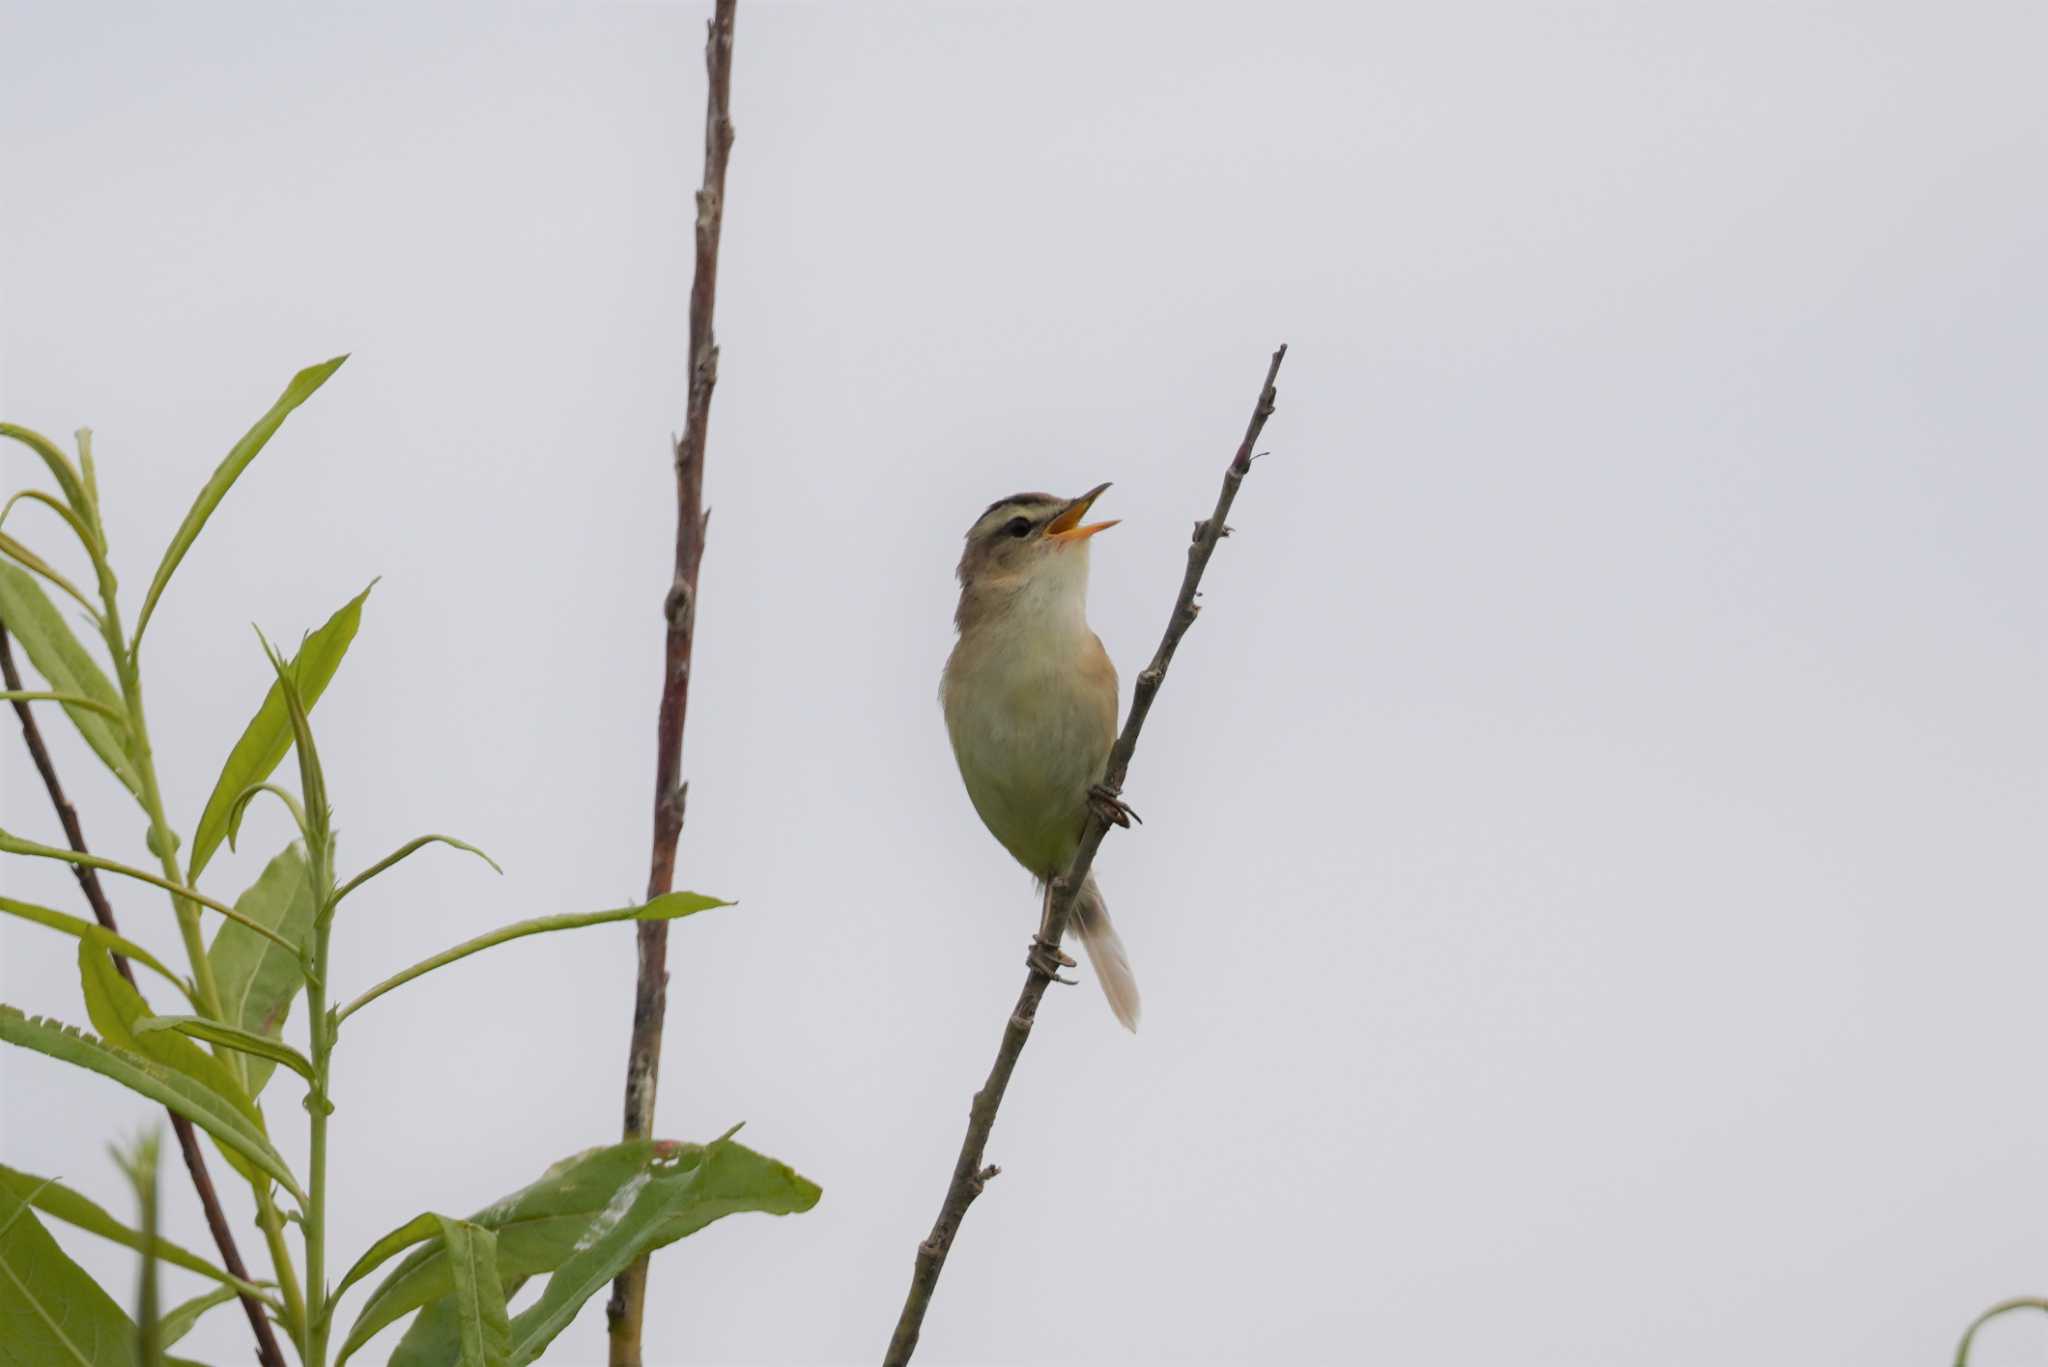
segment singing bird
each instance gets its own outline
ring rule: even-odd
[[[1071,500],[1044,493],[1016,494],[992,503],[969,529],[958,571],[961,590],[955,621],[959,636],[943,671],[939,695],[956,761],[973,806],[993,836],[1044,888],[1072,863],[1092,806],[1123,825],[1131,813],[1100,784],[1118,727],[1118,682],[1114,665],[1085,618],[1090,539],[1117,522],[1081,523],[1107,483]],[[1117,1020],[1135,1032],[1141,1003],[1130,965],[1091,870],[1073,904],[1072,920]]]

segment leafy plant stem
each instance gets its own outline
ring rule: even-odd
[[[227,1270],[241,1288],[247,1286],[248,1274],[222,1208],[194,1126],[188,1119],[172,1111],[171,1124],[208,1226]],[[74,854],[84,856],[89,852],[76,811],[66,796],[36,722],[27,704],[16,702],[15,707],[27,747]],[[284,1355],[259,1300],[244,1289],[239,1297],[257,1344],[257,1356],[260,1367],[286,1367]],[[92,866],[73,862],[72,869],[99,925],[118,934],[116,919]],[[21,688],[4,627],[0,627],[0,679],[14,692]],[[282,1240],[271,1243],[280,1279],[289,1288],[296,1288],[289,1257],[278,1257]],[[133,971],[125,959],[116,958],[117,968],[132,982]],[[102,586],[111,594],[111,572],[102,574]],[[95,502],[92,520],[97,531],[98,522]]]
[[[297,1341],[302,1335],[307,1314],[304,1296],[285,1236],[285,1222],[268,1184],[253,1184],[255,1191],[258,1221],[272,1260],[283,1302],[283,1316],[287,1332]]]
[[[315,919],[313,953],[314,971],[307,982],[309,1027],[314,1080],[305,1102],[310,1118],[308,1202],[303,1212],[307,1303],[301,1339],[303,1367],[326,1367],[331,1315],[325,1265],[325,1214],[327,1189],[328,1121],[333,1108],[328,1096],[331,1057],[339,1021],[328,1012],[326,983],[332,923],[331,910]],[[324,903],[334,889],[332,847],[325,837],[328,828],[322,812],[315,815],[316,842],[310,847],[315,885]]]

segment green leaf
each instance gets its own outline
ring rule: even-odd
[[[168,546],[148,590],[134,633],[131,651],[137,650],[155,607],[170,578],[218,505],[247,466],[253,461],[291,412],[315,392],[347,359],[345,355],[299,371],[273,406],[233,447],[203,487]]]
[[[135,1367],[135,1327],[120,1306],[68,1256],[35,1217],[27,1203],[10,1189],[0,1187],[0,1355],[0,1361],[23,1367]]]
[[[160,1031],[171,1031],[277,1064],[283,1064],[310,1081],[315,1080],[314,1068],[310,1061],[297,1051],[279,1041],[199,1016],[186,1015],[173,1017],[147,1017],[133,1022],[133,1030],[141,1038]]]
[[[807,1210],[818,1200],[819,1188],[782,1164],[725,1139],[708,1146],[639,1140],[586,1151],[551,1167],[537,1182],[472,1216],[470,1222],[496,1233],[497,1270],[503,1280],[556,1272],[536,1309],[514,1321],[511,1360],[515,1367],[533,1359],[592,1290],[607,1280],[596,1271],[624,1249],[634,1249],[621,1263],[687,1235],[723,1215],[745,1211],[785,1214]],[[385,1326],[450,1294],[455,1284],[444,1246],[437,1242],[416,1250],[387,1275],[366,1300],[337,1359],[337,1365]],[[426,1239],[417,1220],[379,1242]]]
[[[152,1247],[141,1233],[125,1225],[88,1198],[51,1179],[45,1179],[0,1165],[0,1189],[9,1190],[52,1219],[59,1220],[140,1253]],[[166,1239],[158,1238],[153,1245],[156,1255],[164,1261],[219,1282],[230,1296],[239,1288],[258,1290],[253,1284],[241,1282],[201,1256]]]
[[[352,892],[427,845],[439,843],[473,854],[502,876],[503,870],[487,853],[473,845],[450,836],[438,834],[430,834],[413,839],[388,856],[352,878],[336,892],[333,901],[336,906]]]
[[[439,1221],[444,1218],[430,1212],[417,1216],[379,1238],[358,1258],[328,1298],[330,1310],[350,1287],[395,1255],[405,1249],[433,1238],[439,1233]]]
[[[555,1271],[538,1301],[513,1321],[510,1363],[516,1367],[537,1361],[590,1296],[601,1290],[643,1254],[692,1233],[724,1215],[745,1211],[787,1214],[810,1210],[820,1195],[819,1188],[789,1168],[728,1140],[715,1142],[703,1151],[702,1163],[667,1182],[651,1181],[609,1225],[601,1217],[567,1260]]]
[[[227,920],[216,933],[208,952],[225,1019],[251,1034],[279,1039],[293,1002],[304,983],[298,957],[238,923]],[[316,897],[302,847],[294,843],[271,860],[251,886],[235,902],[236,911],[278,932],[284,939],[302,944],[311,943]],[[248,1094],[259,1097],[272,1072],[271,1063],[253,1057],[245,1062],[244,1075]]]
[[[273,681],[256,713],[232,749],[195,830],[188,880],[196,884],[201,872],[227,834],[230,815],[238,797],[251,785],[266,780],[291,747],[294,730],[280,680]],[[363,605],[375,581],[305,639],[291,665],[305,708],[311,710],[334,675],[358,629]]]
[[[282,940],[275,932],[245,917],[238,911],[186,885],[180,884],[148,871],[86,853],[39,844],[0,830],[0,852],[48,859],[112,873],[165,889],[177,897],[215,912],[263,937],[274,941],[295,954],[299,952],[298,947]]]
[[[1955,1361],[1955,1367],[1967,1367],[1975,1336],[1982,1327],[1991,1320],[2018,1310],[2031,1310],[2048,1312],[2048,1300],[2035,1297],[2019,1297],[1998,1303],[1987,1310],[1969,1325],[1958,1346]]]
[[[191,994],[185,983],[145,948],[89,920],[35,905],[0,896],[0,912],[43,925],[60,932],[92,943],[150,969],[163,977],[189,998]]]
[[[49,582],[81,605],[97,619],[97,615],[91,602],[78,587],[41,557],[15,538],[0,532],[0,555],[16,562],[27,570]]]
[[[188,1076],[233,1106],[259,1133],[266,1133],[263,1116],[228,1064],[177,1033],[137,1033],[137,1023],[154,1015],[144,998],[115,969],[106,951],[82,941],[78,953],[81,983],[89,1019],[106,1044],[124,1049]],[[232,1167],[253,1182],[261,1182],[260,1170],[246,1157],[229,1150],[223,1152]]]
[[[163,1316],[160,1325],[162,1347],[167,1349],[183,1338],[207,1310],[234,1299],[237,1293],[232,1286],[221,1286],[181,1303]]]
[[[388,1360],[387,1367],[456,1367],[461,1353],[460,1331],[454,1296],[447,1296],[423,1307],[413,1319]],[[508,1305],[530,1278],[501,1272],[501,1296]]]
[[[0,624],[21,641],[32,664],[54,691],[82,695],[125,717],[123,700],[31,577],[14,566],[0,563]],[[95,711],[68,705],[65,710],[93,750],[131,792],[140,797],[142,786],[127,752],[127,727]]]
[[[415,964],[373,986],[340,1010],[336,1017],[337,1024],[378,997],[429,972],[496,945],[527,936],[626,920],[671,920],[734,903],[692,892],[671,892],[642,905],[597,912],[555,915],[514,923],[469,940]]]
[[[181,1072],[208,1088],[261,1128],[261,1114],[225,1063],[181,1034],[171,1030],[141,1031],[141,1023],[155,1016],[140,992],[118,973],[106,949],[82,941],[77,955],[88,1018],[104,1042]]]
[[[100,1074],[185,1117],[216,1140],[225,1152],[238,1155],[283,1186],[301,1204],[307,1199],[291,1170],[263,1133],[235,1104],[186,1074],[57,1022],[30,1017],[15,1007],[0,1005],[0,1040]]]
[[[27,446],[41,458],[59,485],[72,509],[83,522],[92,523],[91,504],[79,475],[61,449],[40,434],[14,424],[0,422],[0,437],[10,438]]]
[[[458,1336],[460,1367],[507,1367],[509,1344],[508,1315],[496,1260],[496,1234],[473,1223],[438,1217],[441,1240],[454,1285],[449,1297]]]

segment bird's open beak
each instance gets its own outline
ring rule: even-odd
[[[1080,541],[1116,525],[1120,520],[1110,520],[1084,525],[1078,525],[1099,496],[1110,487],[1110,483],[1104,483],[1072,501],[1045,527],[1047,539],[1058,541]]]

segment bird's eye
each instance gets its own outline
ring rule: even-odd
[[[1009,536],[1020,539],[1029,535],[1032,525],[1028,519],[1021,516],[1012,519],[1005,525],[1004,530]]]

